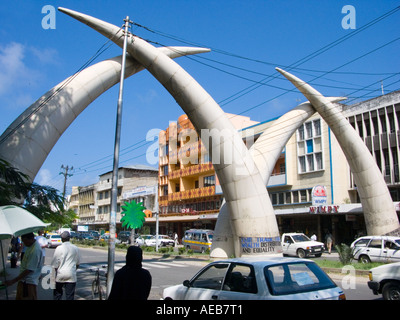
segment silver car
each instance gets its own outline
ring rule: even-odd
[[[190,280],[185,280],[182,284],[166,288],[163,293],[163,299],[168,300],[283,300],[345,300],[345,294],[315,262],[305,259],[274,257],[254,257],[248,258],[229,259],[211,263],[202,269]]]
[[[386,236],[364,236],[354,241],[351,245],[352,250],[354,259],[359,261],[363,263],[376,262],[400,262],[400,237]]]

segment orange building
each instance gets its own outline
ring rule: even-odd
[[[222,195],[216,174],[206,149],[192,124],[186,115],[181,115],[176,123],[172,121],[168,128],[159,134],[159,190],[158,194],[159,216],[159,228],[161,234],[172,234],[177,232],[179,237],[183,236],[185,230],[192,228],[214,229],[216,221],[222,201]],[[237,129],[256,124],[247,117],[227,114],[233,124]],[[147,223],[156,218],[146,219]]]

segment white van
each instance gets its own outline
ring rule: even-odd
[[[351,246],[354,258],[356,260],[363,263],[376,262],[400,262],[400,237],[388,236],[365,236],[360,238],[359,238],[352,243]]]
[[[203,229],[191,229],[186,231],[185,230],[185,234],[183,240],[182,238],[182,243],[186,249],[191,249],[196,252],[200,252],[202,253],[206,252],[206,250],[211,248],[213,235],[213,230]]]

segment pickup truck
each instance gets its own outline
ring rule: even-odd
[[[385,300],[400,300],[400,262],[392,263],[386,264],[370,269],[369,276],[368,287],[372,290],[375,295],[382,294]]]
[[[325,249],[323,243],[316,241],[312,240],[302,233],[284,233],[281,238],[283,243],[281,243],[284,256],[296,256],[300,258],[304,258],[310,256],[320,257]]]

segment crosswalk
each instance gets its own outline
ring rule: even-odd
[[[143,268],[148,269],[158,269],[179,268],[184,268],[188,266],[188,265],[182,263],[178,263],[174,261],[165,262],[155,261],[148,261],[146,262],[142,262],[142,264]],[[99,263],[97,264],[81,264],[78,270],[78,272],[80,272],[99,269],[105,269],[106,265],[103,263]],[[117,270],[121,268],[126,264],[124,263],[115,263],[114,265],[114,269]]]

